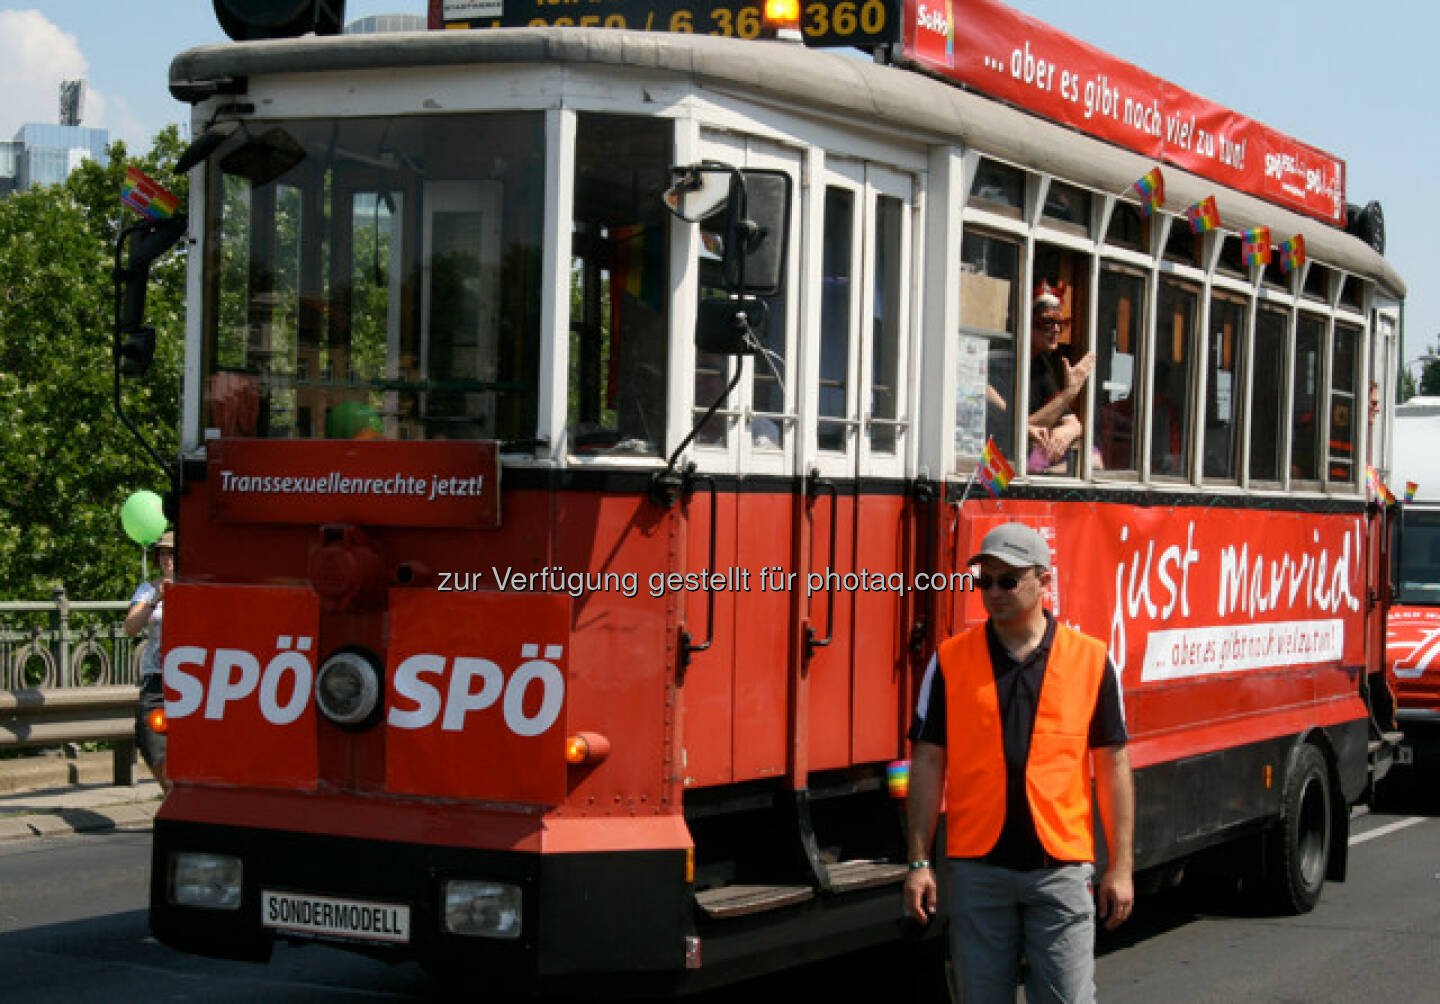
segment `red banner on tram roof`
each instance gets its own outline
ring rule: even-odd
[[[993,0],[905,0],[904,53],[913,62],[965,85],[1091,135],[1336,225],[1345,223],[1345,164],[1339,159],[1203,98]]]

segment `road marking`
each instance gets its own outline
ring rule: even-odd
[[[1348,841],[1351,846],[1427,821],[1428,817],[1410,817],[1388,824],[1384,825],[1357,835],[1352,836]]]

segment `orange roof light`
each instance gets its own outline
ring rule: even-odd
[[[575,766],[596,764],[605,759],[610,752],[611,744],[607,737],[595,732],[579,732],[568,737],[565,744],[565,756],[568,764]]]
[[[764,9],[764,20],[767,27],[775,29],[789,29],[798,30],[800,26],[800,0],[765,0]]]

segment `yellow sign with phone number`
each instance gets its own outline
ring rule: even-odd
[[[773,35],[764,24],[762,3],[739,0],[692,0],[683,3],[672,0],[492,0],[462,5],[469,8],[464,17],[445,16],[445,28],[542,27],[597,27],[704,34],[752,39]],[[899,0],[801,0],[801,33],[805,44],[813,46],[867,46],[900,41]]]

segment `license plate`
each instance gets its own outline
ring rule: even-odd
[[[407,944],[410,939],[410,907],[399,904],[334,898],[300,893],[262,890],[262,925],[273,929],[322,937]]]

